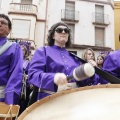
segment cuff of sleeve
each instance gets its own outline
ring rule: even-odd
[[[14,92],[9,92],[5,94],[5,103],[8,104],[18,104],[19,100],[19,95]]]

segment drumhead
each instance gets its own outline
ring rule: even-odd
[[[26,109],[18,118],[18,120],[120,120],[120,85],[114,85],[110,84],[108,85],[90,86],[86,87],[78,88],[61,92],[55,94],[42,99],[43,100],[38,101]]]

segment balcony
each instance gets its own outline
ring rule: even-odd
[[[62,9],[61,12],[61,20],[65,21],[78,22],[79,20],[79,11],[72,10]]]
[[[21,13],[26,14],[30,14],[37,15],[38,10],[37,7],[37,6],[30,4],[26,4],[16,3],[12,3],[11,2],[10,7],[9,13],[19,13],[23,14]]]
[[[98,13],[93,13],[92,16],[92,23],[96,25],[102,25],[106,26],[110,24],[109,19],[109,15]]]

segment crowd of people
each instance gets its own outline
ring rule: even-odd
[[[35,52],[31,59],[30,55],[31,56],[28,49],[26,44],[24,42],[19,44],[14,42],[8,42],[7,36],[12,28],[12,25],[10,20],[9,17],[3,14],[0,14],[0,54],[0,73],[1,71],[0,78],[0,102],[4,102],[7,104],[19,104],[21,108],[20,109],[20,114],[27,107],[30,99],[30,95],[34,88],[34,86],[38,88],[38,92],[37,99],[39,100],[51,94],[51,92],[57,92],[58,88],[58,86],[63,85],[65,85],[64,90],[68,90],[73,88],[75,83],[77,87],[81,87],[94,85],[105,84],[109,83],[109,81],[105,80],[95,73],[92,77],[79,81],[77,81],[73,78],[69,81],[68,82],[67,77],[71,76],[75,68],[82,65],[82,61],[75,56],[70,54],[71,53],[67,50],[71,45],[71,33],[70,29],[67,24],[63,22],[59,22],[53,25],[48,32],[47,40],[49,45],[41,47],[35,50]],[[119,59],[120,55],[120,51],[115,51],[111,53],[105,57],[101,55],[97,56],[96,57],[94,51],[90,48],[88,48],[84,50],[82,55],[82,59],[89,63],[94,67],[98,67],[103,70],[108,72],[113,75],[119,78],[120,78],[120,73],[119,75],[120,67],[120,63]],[[6,50],[2,51],[2,49],[3,48]]]

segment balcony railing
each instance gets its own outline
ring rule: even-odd
[[[79,20],[79,11],[72,10],[62,9],[61,12],[61,20],[71,21],[78,22]]]
[[[109,15],[98,13],[93,13],[92,15],[93,23],[96,24],[109,25],[110,24],[109,21]]]
[[[10,6],[10,11],[13,12],[19,12],[28,13],[32,13],[36,14],[38,11],[37,6],[31,4],[27,4],[15,3],[11,3]]]

